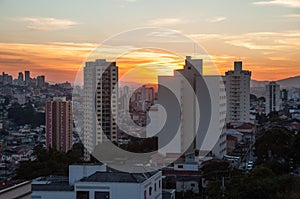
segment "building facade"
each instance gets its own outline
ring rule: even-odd
[[[18,83],[19,85],[23,85],[24,77],[23,73],[21,72],[19,72],[18,77]]]
[[[45,84],[45,76],[43,75],[41,76],[37,76],[36,82],[36,86],[40,88],[44,86]]]
[[[227,106],[226,93],[224,81],[223,77],[217,76],[204,76],[204,78],[208,87],[211,98],[211,102],[212,106],[210,124],[208,131],[209,135],[206,139],[201,142],[202,144],[203,150],[207,150],[217,141],[213,148],[211,152],[214,157],[223,158],[223,156],[227,154],[226,147],[226,122]]]
[[[156,172],[148,173],[135,173],[113,172],[97,172],[90,176],[79,181],[75,183],[74,190],[76,194],[76,198],[81,199],[117,199],[121,198],[140,199],[162,199],[162,175],[160,170]]]
[[[86,62],[84,69],[84,134],[82,138],[84,144],[87,150],[85,152],[85,160],[89,160],[89,153],[93,152],[95,146],[105,141],[112,140],[110,141],[117,142],[117,113],[118,81],[118,67],[116,66],[116,62],[108,62],[103,59],[98,59],[94,62]]]
[[[280,109],[281,104],[280,85],[275,82],[271,82],[267,85],[266,86],[266,114],[270,114],[268,113],[275,111],[279,111]]]
[[[46,145],[47,149],[51,148],[66,152],[72,148],[72,134],[73,130],[72,107],[72,103],[71,101],[67,101],[65,97],[61,97],[59,98],[55,98],[51,101],[46,102]]]
[[[108,170],[105,165],[88,165],[70,165],[69,173],[69,177],[65,176],[51,176],[35,178],[32,182],[32,198],[39,199],[51,199],[55,198],[74,199],[127,199],[162,199],[162,189],[163,185],[162,180],[162,172],[160,171],[141,173],[128,173]]]
[[[26,71],[24,72],[25,76],[25,83],[28,85],[29,84],[31,79],[30,75],[30,71]]]
[[[197,149],[205,153],[213,150],[216,155],[222,157],[222,153],[226,153],[226,137],[223,130],[226,113],[226,95],[223,80],[220,76],[208,76],[202,75],[202,59],[192,59],[189,55],[186,59],[184,68],[179,70],[174,70],[174,76],[158,76],[158,106],[150,110],[149,114],[153,119],[150,118],[151,121],[156,122],[156,124],[151,124],[147,126],[147,137],[154,136],[156,132],[162,131],[158,135],[158,143],[159,153],[165,155],[168,153],[178,153],[191,152]],[[165,128],[163,124],[169,122],[174,123],[169,127]],[[175,124],[179,124],[177,127]],[[173,138],[171,143],[171,138]]]
[[[225,74],[226,95],[227,101],[227,123],[232,122],[249,122],[250,118],[250,86],[251,72],[246,70],[243,70],[241,61],[236,61],[238,62],[234,62],[234,70],[228,71]]]

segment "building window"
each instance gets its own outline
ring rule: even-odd
[[[149,196],[153,195],[152,194],[152,187],[149,187]]]
[[[178,168],[183,169],[183,165],[178,165]]]
[[[109,199],[110,197],[110,193],[108,192],[100,192],[96,191],[95,193],[95,197],[93,198],[98,199]]]
[[[147,191],[145,189],[144,194],[144,199],[147,199]]]
[[[154,186],[154,190],[156,193],[157,189],[157,184],[155,182]]]
[[[76,199],[89,199],[89,191],[77,191],[76,194]]]

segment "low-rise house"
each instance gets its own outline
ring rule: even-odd
[[[115,171],[116,170],[107,169],[105,165],[71,165],[69,168],[69,177],[55,176],[42,177],[35,179],[32,183],[32,198],[47,199],[57,198],[72,199],[116,199],[122,198],[139,199],[162,199],[162,177],[160,171],[141,173],[130,173]]]

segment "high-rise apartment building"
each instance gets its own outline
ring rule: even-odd
[[[268,113],[275,111],[279,111],[280,109],[281,102],[280,95],[280,85],[275,82],[270,82],[270,83],[266,85],[266,111],[265,109],[266,114],[270,114]]]
[[[72,101],[67,101],[65,97],[54,98],[52,101],[46,101],[46,145],[47,149],[51,148],[66,152],[72,148],[72,136],[73,128],[72,105]]]
[[[22,72],[19,72],[18,77],[19,84],[20,83],[24,81],[24,77]]]
[[[155,136],[156,131],[160,131],[158,138],[159,152],[164,155],[168,153],[183,153],[187,151],[192,151],[196,149],[205,152],[214,151],[218,157],[226,152],[226,143],[223,129],[225,121],[226,111],[226,95],[223,80],[220,76],[202,76],[202,59],[192,59],[189,55],[185,61],[185,65],[183,69],[173,71],[175,76],[158,76],[158,104],[161,105],[149,110],[149,115],[153,118],[149,126],[147,126],[147,137]],[[213,150],[214,146],[218,147]],[[162,105],[165,110],[163,112]],[[169,124],[169,126],[164,125]]]
[[[30,75],[30,71],[25,71],[24,75],[25,73],[25,83],[28,84],[29,84],[31,79]]]
[[[104,59],[98,59],[94,62],[86,62],[84,69],[84,129],[83,142],[87,150],[85,152],[85,160],[89,160],[89,153],[93,152],[96,145],[100,144],[104,141],[110,140],[116,143],[117,139],[117,113],[118,81],[118,67],[116,66],[116,62],[108,62]]]
[[[1,76],[0,74],[0,82],[4,84],[10,84],[8,85],[12,84],[13,80],[13,77],[11,75],[7,74],[4,72],[3,71]]]
[[[227,101],[227,122],[249,122],[250,118],[250,86],[251,72],[246,70],[242,70],[242,62],[240,61],[236,61],[238,62],[234,62],[234,70],[227,71],[225,74],[226,95]]]
[[[280,92],[282,102],[287,102],[288,100],[288,90],[286,89],[282,89]]]
[[[45,76],[41,75],[43,76],[37,76],[36,83],[37,87],[41,88],[42,87],[45,85]]]
[[[131,92],[130,88],[128,86],[124,86],[124,87],[119,88],[119,101],[120,99],[119,106],[118,105],[119,109],[120,110],[129,111],[129,105],[130,107],[129,103],[131,96],[132,93]]]

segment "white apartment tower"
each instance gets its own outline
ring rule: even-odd
[[[224,133],[223,129],[225,121],[226,111],[226,98],[224,85],[222,88],[223,81],[220,76],[203,76],[202,71],[203,63],[201,59],[193,59],[189,56],[186,56],[185,65],[183,69],[175,70],[173,76],[158,76],[158,104],[150,110],[149,115],[152,117],[150,125],[147,126],[147,137],[154,136],[159,130],[158,141],[159,153],[164,155],[168,153],[182,153],[197,149],[201,151],[213,151],[218,156],[222,156],[226,149],[225,135],[220,136],[220,132]],[[219,147],[213,149],[215,145]],[[168,123],[172,125],[167,127]],[[204,100],[209,99],[208,102]]]
[[[279,111],[280,109],[281,102],[280,95],[280,85],[275,82],[270,82],[270,83],[266,85],[266,114],[270,114],[268,113],[275,111]]]
[[[83,143],[86,148],[85,155],[85,160],[89,160],[90,156],[89,153],[93,152],[96,145],[100,144],[104,141],[110,140],[116,143],[117,139],[117,123],[116,125],[117,117],[117,107],[118,85],[118,68],[115,62],[108,62],[104,59],[98,59],[94,62],[86,62],[84,69],[84,124]]]
[[[227,99],[227,123],[233,122],[249,122],[250,118],[250,85],[251,73],[250,71],[242,70],[242,62],[240,61],[236,61],[238,62],[234,62],[234,70],[228,71],[225,74],[226,95]]]

